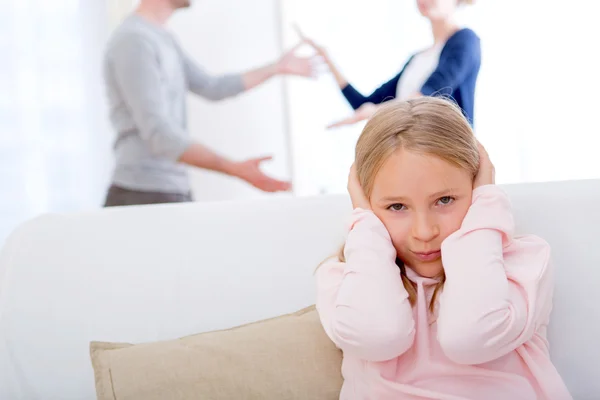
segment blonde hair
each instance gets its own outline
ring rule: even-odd
[[[471,127],[458,106],[449,100],[436,97],[420,97],[409,101],[389,101],[384,103],[363,129],[356,146],[355,163],[358,179],[367,198],[371,197],[375,177],[390,155],[399,149],[435,156],[451,164],[468,171],[474,179],[479,167],[479,155],[477,142]],[[408,278],[403,263],[398,260],[404,286],[408,292],[411,305],[416,303],[416,288]],[[436,299],[445,282],[445,276],[442,270],[439,282],[434,291],[429,308],[433,314]],[[343,246],[337,256],[340,261],[345,262]]]

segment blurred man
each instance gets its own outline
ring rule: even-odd
[[[290,183],[268,177],[260,170],[260,163],[270,158],[258,158],[240,162],[230,161],[191,139],[187,130],[186,93],[190,91],[204,98],[216,101],[231,97],[255,87],[277,75],[313,76],[312,59],[296,57],[293,49],[273,64],[244,73],[212,76],[188,57],[164,26],[176,9],[189,7],[192,0],[141,0],[139,7],[117,28],[107,46],[104,62],[104,76],[112,124],[117,133],[115,145],[116,165],[104,206],[112,206],[192,201],[192,196],[186,165],[220,172],[243,180],[265,192],[289,191]]]

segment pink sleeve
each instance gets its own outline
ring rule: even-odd
[[[448,237],[442,245],[442,257],[447,281],[440,297],[438,321],[438,340],[446,355],[455,362],[466,364],[479,364],[496,359],[514,350],[532,338],[537,331],[547,325],[551,308],[553,288],[552,272],[549,265],[550,249],[546,242],[533,235],[514,237],[514,222],[508,197],[497,185],[486,185],[476,189],[473,194],[473,201],[460,229]]]
[[[399,267],[395,264],[396,253],[388,233],[382,222],[370,211],[356,209],[353,214],[353,225],[348,235],[345,247],[345,264],[336,260],[325,263],[317,270],[317,298],[316,305],[325,331],[332,340],[343,352],[367,361],[385,361],[399,356],[412,346],[415,331],[412,310],[407,293],[403,285]]]

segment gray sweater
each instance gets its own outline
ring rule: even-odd
[[[186,95],[188,91],[211,100],[219,100],[236,95],[245,89],[241,75],[210,76],[184,53],[172,35],[160,27],[133,13],[116,30],[109,41],[104,57],[104,77],[111,121],[117,136],[114,146],[116,162],[112,184],[128,189],[172,193],[186,193],[190,191],[189,179],[186,166],[176,161],[191,143],[190,135],[187,130]]]

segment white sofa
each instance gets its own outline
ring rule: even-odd
[[[194,333],[228,327],[297,310],[314,302],[313,271],[318,262],[337,250],[342,241],[350,205],[346,196],[327,196],[312,198],[280,198],[253,201],[118,208],[79,214],[47,215],[28,222],[17,229],[9,239],[0,257],[0,399],[95,399],[94,379],[89,354],[89,342],[93,340],[137,343],[175,338]],[[539,234],[552,244],[556,273],[555,307],[550,332],[551,348],[553,359],[577,400],[600,399],[600,181],[590,180],[505,186],[512,198],[519,230]]]

